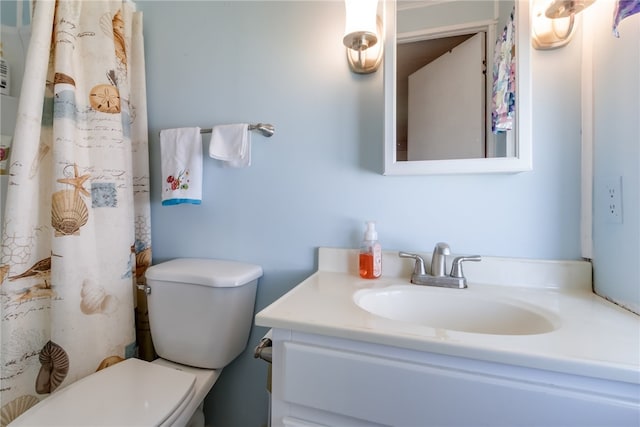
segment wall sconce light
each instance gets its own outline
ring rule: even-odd
[[[377,6],[378,0],[345,0],[346,18],[345,35],[342,41],[346,47],[347,60],[352,71],[361,74],[366,74],[374,72],[378,69],[381,62],[383,49],[382,34],[382,22],[377,15]]]
[[[575,30],[575,15],[596,1],[594,0],[534,0],[532,6],[532,46],[537,49],[542,50],[547,50],[561,47],[569,43]]]

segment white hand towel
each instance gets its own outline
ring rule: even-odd
[[[250,166],[251,162],[251,136],[248,129],[249,125],[246,123],[241,124],[234,124],[214,126],[212,129],[212,135],[209,147],[209,153],[210,157],[224,161],[226,165],[237,168]]]
[[[202,193],[202,172],[203,168],[202,139],[199,127],[189,128],[165,129],[160,132],[161,165],[162,173],[162,205],[174,205],[183,203],[201,205]]]

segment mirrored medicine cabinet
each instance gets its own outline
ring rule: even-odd
[[[384,1],[385,25],[384,92],[385,112],[384,175],[408,175],[521,172],[532,169],[530,46],[529,31],[529,4],[527,0],[452,0],[443,2],[434,0],[414,1]],[[511,129],[493,132],[491,114],[494,108],[492,101],[494,56],[498,39],[502,37],[512,11],[515,28],[512,52],[515,56],[515,111]]]

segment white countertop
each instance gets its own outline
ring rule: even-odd
[[[413,261],[396,257],[398,252],[385,252],[383,256],[383,277],[373,280],[361,279],[357,273],[357,250],[319,248],[319,270],[255,316],[257,325],[393,346],[408,349],[476,359],[636,384],[640,384],[640,317],[601,298],[591,291],[591,264],[579,261],[547,261],[484,257],[482,262],[464,264],[469,287],[465,289],[450,289],[438,288],[439,292],[466,293],[481,293],[484,297],[494,295],[499,298],[538,307],[555,318],[560,327],[548,333],[529,335],[499,335],[466,333],[386,319],[369,313],[355,304],[353,294],[360,289],[379,289],[398,284],[408,284]]]

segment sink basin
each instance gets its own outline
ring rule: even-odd
[[[468,290],[431,288],[414,285],[399,285],[381,289],[360,290],[354,294],[354,301],[361,308],[375,315],[388,319],[415,324],[469,333],[503,335],[527,335],[547,333],[557,329],[550,315],[530,309],[519,303],[483,297]]]

